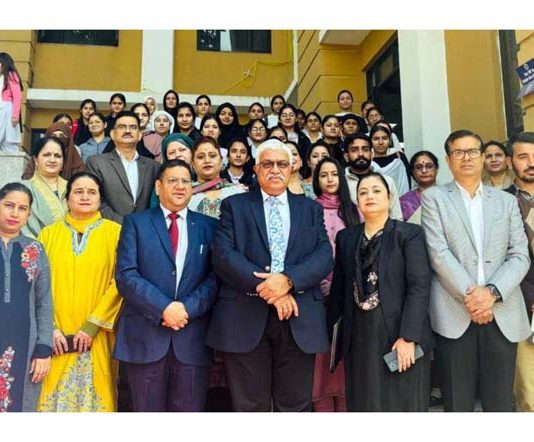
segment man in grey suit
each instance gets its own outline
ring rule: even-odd
[[[523,301],[520,285],[529,268],[530,263],[527,240],[517,202],[514,197],[504,192],[481,184],[481,175],[484,159],[481,149],[482,139],[472,131],[460,130],[450,134],[445,143],[446,159],[455,181],[426,190],[422,195],[422,225],[425,231],[430,260],[434,273],[431,286],[430,313],[432,328],[437,333],[438,345],[436,352],[437,364],[440,375],[445,411],[473,411],[478,386],[483,409],[487,411],[511,411],[517,343],[529,336],[529,324]]]
[[[141,156],[137,153],[136,146],[142,136],[139,118],[134,112],[124,111],[118,114],[113,128],[110,134],[116,147],[112,152],[90,156],[86,163],[87,170],[98,176],[102,183],[102,193],[101,212],[103,217],[122,224],[123,216],[135,212],[139,212],[148,208],[151,196],[159,167],[158,163],[151,159]]]

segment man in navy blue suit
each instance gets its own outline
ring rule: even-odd
[[[215,300],[218,287],[211,265],[211,243],[216,221],[204,215],[189,211],[187,207],[192,194],[192,180],[189,166],[179,159],[164,163],[160,168],[155,185],[161,203],[158,207],[124,217],[118,249],[116,280],[119,291],[124,298],[124,307],[119,320],[114,357],[125,363],[131,391],[134,411],[201,411],[204,406],[211,352],[205,345],[205,340],[210,310]]]
[[[315,353],[326,351],[328,346],[323,299],[319,286],[321,281],[333,268],[333,254],[324,226],[322,207],[310,199],[291,194],[287,189],[291,172],[292,156],[288,147],[279,140],[269,139],[259,147],[255,168],[260,188],[249,193],[233,196],[224,200],[221,207],[221,219],[214,236],[213,249],[213,268],[221,280],[221,287],[213,310],[206,344],[223,353],[234,410],[239,411],[311,411],[312,389]]]

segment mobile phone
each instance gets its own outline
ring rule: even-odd
[[[65,335],[67,342],[68,349],[67,349],[66,353],[74,353],[79,351],[74,347],[73,339],[75,335]],[[90,351],[91,347],[89,346],[90,347],[86,350],[89,351]]]
[[[398,351],[394,350],[382,356],[391,373],[399,370],[398,365],[397,352]],[[415,360],[416,360],[423,356],[424,352],[418,343],[415,348]]]

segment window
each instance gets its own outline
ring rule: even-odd
[[[400,76],[399,66],[398,41],[395,39],[391,44],[369,68],[366,72],[368,98],[383,112],[385,120],[394,126],[393,131],[402,143],[403,136]]]
[[[514,30],[501,30],[499,33],[499,38],[501,58],[501,64],[503,83],[504,102],[505,106],[506,129],[508,138],[524,130],[523,111],[521,100],[518,96],[520,89],[520,83],[515,69],[518,65],[518,61],[517,56],[518,48]]]
[[[111,46],[118,46],[118,30],[38,30],[38,42],[43,43],[72,44],[88,45]]]
[[[267,30],[197,30],[197,50],[202,51],[244,52],[271,53],[271,31]]]

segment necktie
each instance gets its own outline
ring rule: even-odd
[[[168,231],[169,231],[169,235],[174,255],[175,257],[177,252],[178,247],[178,243],[179,233],[178,229],[177,220],[180,216],[176,213],[171,213],[167,216],[171,221]]]
[[[284,263],[286,251],[285,248],[285,242],[283,226],[281,215],[277,206],[279,202],[275,197],[269,197],[267,201],[270,209],[269,214],[268,236],[269,242],[269,247],[271,255],[271,273],[281,273],[284,269]]]

